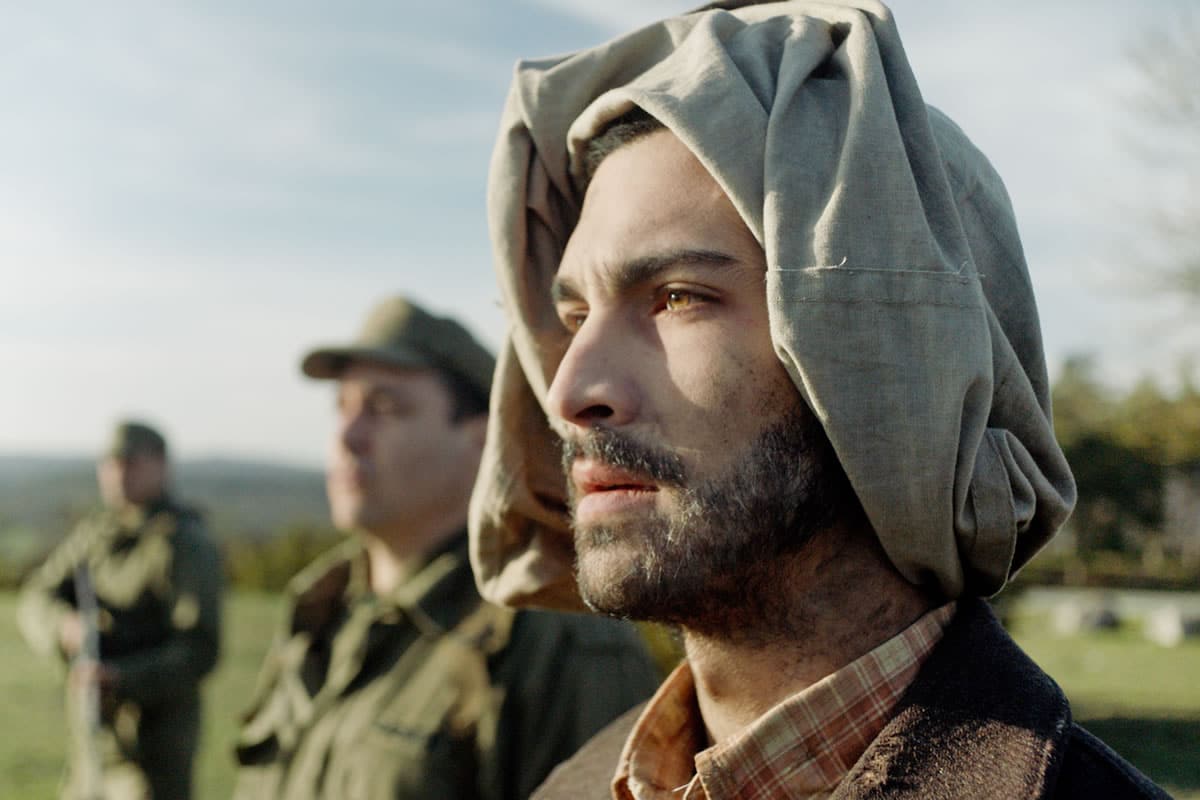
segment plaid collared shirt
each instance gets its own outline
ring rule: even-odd
[[[725,742],[709,747],[697,702],[693,675],[686,660],[668,677],[642,713],[629,737],[614,777],[613,794],[617,800],[723,800],[727,798],[782,797],[818,800],[829,796],[885,725],[901,695],[908,688],[955,612],[953,601],[924,615],[909,627],[851,663],[777,705],[743,732]]]

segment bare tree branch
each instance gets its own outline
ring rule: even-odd
[[[1137,86],[1128,106],[1131,113],[1125,120],[1127,146],[1143,166],[1147,190],[1138,200],[1135,213],[1135,251],[1147,270],[1148,284],[1155,290],[1180,294],[1200,304],[1200,12],[1193,8],[1182,8],[1165,26],[1141,33],[1129,48],[1129,60],[1137,75]]]

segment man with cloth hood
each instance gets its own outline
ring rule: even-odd
[[[236,755],[241,763],[235,797],[250,800],[469,798],[514,800],[527,797],[550,770],[605,725],[651,694],[659,676],[631,626],[616,621],[542,611],[514,611],[483,602],[476,589],[467,554],[467,506],[484,439],[494,357],[457,322],[429,313],[402,296],[379,303],[352,344],[314,349],[301,363],[307,377],[336,381],[337,424],[327,463],[327,491],[334,525],[352,534],[344,544],[303,570],[289,584],[283,625],[263,667],[259,690],[240,734]]]
[[[992,167],[953,123],[922,100],[888,9],[869,0],[842,2],[722,3],[653,25],[577,55],[519,63],[492,162],[488,210],[494,252],[512,328],[497,369],[493,421],[472,503],[473,563],[484,595],[505,604],[574,607],[679,626],[687,657],[647,704],[613,724],[552,775],[535,796],[572,798],[1163,797],[1161,791],[1073,721],[1063,692],[1006,636],[985,603],[1062,525],[1075,501],[1073,478],[1053,435],[1047,377],[1031,286],[1008,197]]]

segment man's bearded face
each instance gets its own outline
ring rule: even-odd
[[[814,534],[828,527],[853,497],[844,475],[818,422],[796,397],[796,406],[768,427],[721,473],[707,478],[689,476],[682,459],[670,450],[642,443],[622,433],[602,428],[564,446],[564,468],[567,472],[581,456],[625,472],[674,495],[670,508],[608,523],[576,524],[577,577],[583,599],[592,609],[617,616],[654,621],[718,633],[748,613],[759,613],[770,606],[771,582],[783,557],[799,552]],[[608,549],[636,551],[636,557],[614,559],[605,557]],[[576,508],[577,493],[572,482],[571,507]]]

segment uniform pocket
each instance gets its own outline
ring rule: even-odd
[[[419,703],[406,702],[399,696],[376,717],[361,727],[354,725],[361,733],[338,750],[343,755],[330,764],[332,786],[338,788],[337,796],[353,800],[394,800],[398,798],[457,797],[474,795],[477,770],[474,739],[472,731],[454,731],[450,723],[458,701],[448,685]]]

